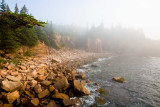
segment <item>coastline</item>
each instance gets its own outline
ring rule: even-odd
[[[45,56],[39,57],[33,57],[25,58],[20,64],[16,66],[13,64],[4,64],[4,68],[0,70],[1,82],[1,94],[2,98],[0,100],[1,105],[8,106],[6,105],[15,106],[24,105],[28,104],[31,106],[45,106],[49,107],[54,104],[55,105],[65,106],[72,105],[76,106],[76,104],[80,106],[82,102],[78,99],[80,98],[74,99],[68,99],[70,98],[78,96],[88,95],[91,93],[85,88],[85,84],[83,80],[85,76],[83,73],[81,73],[77,72],[77,69],[81,67],[87,63],[92,62],[97,59],[102,57],[106,57],[110,55],[109,54],[103,53],[91,53],[79,50],[73,50],[65,51],[59,50],[61,51],[54,51],[53,54]],[[10,84],[14,84],[14,87],[10,86]],[[79,102],[78,104],[76,103]]]

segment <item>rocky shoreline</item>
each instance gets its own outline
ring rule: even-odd
[[[85,79],[85,75],[82,73],[76,71],[76,69],[81,67],[83,65],[100,57],[105,57],[109,54],[91,53],[87,52],[78,50],[73,50],[71,51],[55,51],[50,55],[38,57],[30,57],[24,58],[17,66],[12,63],[1,64],[0,75],[1,84],[0,93],[0,106],[5,107],[11,107],[16,106],[25,107],[23,106],[32,107],[36,107],[34,106],[43,107],[49,107],[68,106],[81,107],[81,101],[79,98],[73,99],[69,99],[73,97],[78,97],[91,94],[90,93],[84,86],[86,82],[82,81]]]

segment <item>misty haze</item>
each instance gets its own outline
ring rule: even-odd
[[[1,0],[0,3],[0,106],[5,107],[160,107],[160,31],[160,16],[159,12],[160,8],[160,0],[44,0],[36,0],[32,1],[26,0]]]

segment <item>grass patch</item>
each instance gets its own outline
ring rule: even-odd
[[[6,64],[7,62],[10,63],[11,63],[11,60],[5,59],[0,58],[0,63]]]
[[[16,65],[18,65],[21,61],[21,59],[17,58],[11,59],[13,60],[9,59],[6,59],[0,58],[0,62],[1,64],[12,63]]]
[[[31,57],[31,52],[29,50],[27,51],[22,55],[27,56]]]

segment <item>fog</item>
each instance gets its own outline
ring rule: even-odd
[[[86,28],[75,26],[68,26],[54,25],[54,30],[64,37],[68,37],[70,41],[66,42],[65,40],[65,44],[70,47],[75,48],[84,49],[88,51],[95,52],[106,52],[120,54],[133,54],[147,56],[159,56],[160,54],[160,41],[158,40],[152,40],[145,37],[145,34],[143,30],[142,29],[126,28],[121,26],[117,26],[110,28],[105,28],[103,24],[102,22],[99,26],[93,26],[90,28]]]
[[[40,1],[36,0],[32,1],[10,0],[5,1],[10,5],[13,10],[16,2],[21,6],[25,4],[36,18],[43,21],[48,21],[46,20],[52,21],[53,26],[53,30],[57,35],[57,33],[64,37],[69,37],[70,41],[66,42],[65,44],[73,48],[85,49],[89,51],[100,52],[104,52],[127,53],[134,53],[146,55],[159,55],[160,45],[160,13],[159,15],[160,5],[159,7],[160,1],[158,0],[78,0],[69,0],[65,1],[61,0],[50,0]]]

